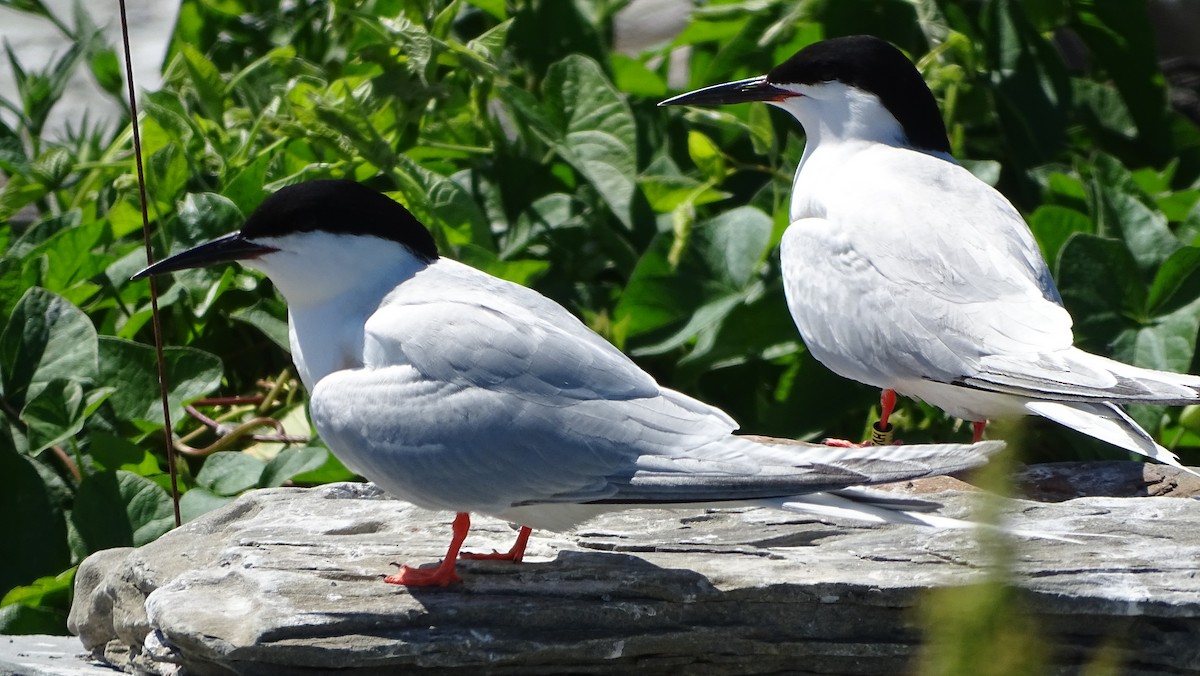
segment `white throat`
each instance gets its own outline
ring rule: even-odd
[[[794,91],[802,95],[773,103],[793,115],[804,126],[806,137],[806,154],[819,145],[852,142],[877,143],[899,147],[909,147],[902,126],[875,95],[839,82],[828,82],[814,85],[784,85],[780,87]]]
[[[280,250],[245,263],[269,277],[287,301],[289,312],[289,330],[292,355],[301,379],[310,392],[320,379],[332,371],[362,366],[364,323],[390,291],[428,265],[400,243],[368,236],[337,235],[326,232],[306,232],[275,238],[262,238],[253,240]]]

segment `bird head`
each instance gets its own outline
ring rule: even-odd
[[[811,143],[826,140],[862,140],[912,148],[925,152],[950,154],[945,127],[933,96],[914,65],[894,46],[878,38],[860,35],[829,39],[807,46],[762,76],[710,86],[663,101],[659,105],[694,105],[707,106],[759,101],[785,109],[802,124]]]
[[[136,273],[132,279],[137,280],[153,275],[237,260],[266,274],[290,302],[327,297],[371,275],[387,276],[385,271],[393,267],[423,266],[438,259],[437,247],[429,231],[401,205],[367,186],[347,180],[314,180],[281,188],[262,202],[246,221],[242,229],[198,245],[160,261]]]

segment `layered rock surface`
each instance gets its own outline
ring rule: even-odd
[[[182,664],[186,674],[391,673],[420,666],[438,673],[770,673],[873,674],[910,672],[923,635],[914,609],[929,588],[980,583],[994,568],[994,548],[980,548],[972,532],[820,521],[761,508],[698,512],[636,511],[607,515],[565,535],[534,532],[525,564],[485,561],[459,563],[463,584],[443,589],[408,589],[381,582],[395,561],[433,565],[445,551],[451,514],[424,511],[383,497],[367,484],[339,484],[313,489],[278,489],[255,492],[138,550],[113,549],[93,556],[80,568],[71,623],[87,648],[130,670],[169,673]],[[1003,510],[1010,527],[1096,535],[1075,542],[1017,537],[1008,566],[1060,669],[1069,674],[1105,644],[1124,674],[1200,674],[1200,530],[1195,499],[1090,497],[1051,503],[1007,501]],[[506,549],[516,533],[503,522],[476,517],[467,550]],[[919,483],[906,488],[944,503],[949,516],[967,516],[978,495]],[[1186,487],[1188,476],[1170,479]]]

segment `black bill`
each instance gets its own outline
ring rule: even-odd
[[[139,280],[152,275],[192,268],[201,267],[216,263],[255,258],[278,250],[277,249],[252,242],[242,237],[241,232],[234,232],[224,236],[201,244],[180,253],[157,262],[132,276],[131,280]]]
[[[765,75],[747,79],[714,85],[676,96],[660,102],[658,106],[681,105],[708,106],[752,102],[779,101],[799,95],[797,93],[771,85]]]

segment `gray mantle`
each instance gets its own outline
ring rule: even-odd
[[[929,588],[981,582],[992,566],[971,532],[820,521],[756,508],[692,513],[645,511],[610,514],[566,535],[535,532],[524,564],[482,561],[460,563],[463,584],[443,589],[406,589],[381,582],[393,561],[434,564],[448,543],[450,514],[428,512],[380,496],[367,484],[338,484],[314,489],[277,489],[254,492],[140,549],[107,550],[90,557],[79,570],[71,625],[88,649],[131,671],[198,674],[392,673],[416,666],[444,673],[774,673],[877,674],[910,672],[922,637],[914,606]],[[1074,542],[1017,538],[1010,564],[1027,608],[1037,617],[1060,673],[1074,673],[1106,644],[1126,674],[1200,674],[1200,505],[1187,497],[1071,497],[1054,502],[1009,501],[1004,509],[1011,526],[1099,535]],[[903,488],[943,502],[950,516],[966,516],[977,496],[945,479]],[[1179,496],[1190,478],[1163,467],[1107,462],[1159,477],[1133,480],[1150,494]],[[500,521],[476,517],[466,550],[507,549],[515,532]]]

